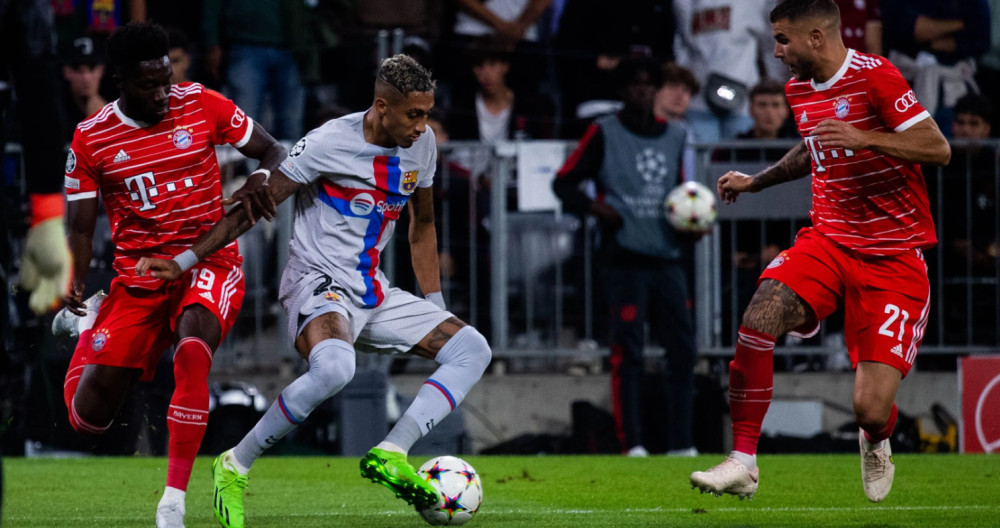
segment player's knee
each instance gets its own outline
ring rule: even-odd
[[[487,368],[492,358],[492,351],[485,337],[473,327],[466,326],[452,337],[448,344],[454,346],[457,353],[446,357],[439,354],[438,360],[443,364],[449,362],[448,357],[452,358],[450,362],[461,365],[481,375]]]
[[[349,354],[341,343],[324,343],[319,346],[323,346],[323,350],[314,349],[310,355],[310,373],[318,387],[322,387],[327,397],[337,393],[352,380],[356,369],[356,363],[352,348]]]
[[[862,429],[869,430],[877,430],[884,426],[888,421],[890,412],[879,405],[875,405],[864,401],[855,400],[854,405],[854,410],[856,422]]]
[[[85,405],[77,405],[75,398],[69,401],[68,410],[68,416],[70,424],[77,433],[87,435],[98,435],[104,433],[110,426],[114,417],[109,418],[102,413],[97,411]]]

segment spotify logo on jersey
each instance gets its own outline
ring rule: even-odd
[[[350,202],[350,210],[355,214],[359,216],[366,216],[372,211],[375,206],[375,200],[370,194],[362,193],[353,197]]]

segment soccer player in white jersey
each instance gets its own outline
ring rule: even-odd
[[[265,415],[236,447],[223,453],[214,463],[216,517],[225,528],[244,526],[242,496],[251,464],[271,445],[303,421],[316,406],[342,389],[353,378],[356,352],[407,353],[435,360],[440,365],[420,389],[416,398],[382,443],[372,449],[361,461],[361,476],[382,484],[408,503],[423,507],[436,503],[439,495],[405,460],[409,448],[451,412],[481,377],[492,355],[484,336],[446,311],[441,294],[432,194],[437,149],[427,119],[434,102],[435,85],[429,72],[405,54],[383,60],[375,83],[373,104],[368,110],[329,121],[302,138],[267,182],[275,204],[298,192],[289,262],[281,281],[280,297],[289,315],[289,335],[300,355],[309,362],[309,370],[285,388]],[[249,228],[250,222],[237,207],[183,254],[171,260],[145,258],[137,265],[137,274],[172,280]],[[403,207],[408,205],[412,221],[409,234],[414,272],[425,299],[389,286],[377,264]]]
[[[926,326],[929,304],[929,285],[922,251],[937,244],[920,163],[946,165],[952,155],[948,143],[894,66],[883,58],[846,49],[841,40],[839,12],[834,0],[785,0],[770,12],[777,57],[788,65],[793,76],[786,86],[786,95],[804,141],[789,151],[777,164],[751,176],[729,171],[716,183],[721,198],[732,203],[742,192],[756,192],[780,183],[812,175],[812,227],[801,229],[793,246],[779,255],[762,274],[756,292],[744,313],[729,377],[734,451],[718,466],[691,474],[691,486],[718,495],[725,493],[752,498],[759,485],[756,451],[761,425],[771,399],[775,339],[790,331],[808,335],[818,330],[818,323],[841,305],[845,310],[845,340],[856,372],[853,405],[860,435],[862,481],[865,494],[874,503],[887,497],[895,474],[889,441],[897,416],[895,399],[900,382],[912,366]]]

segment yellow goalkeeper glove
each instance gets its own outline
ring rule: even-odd
[[[60,298],[68,292],[71,270],[71,260],[67,245],[62,215],[35,224],[28,232],[25,245],[20,274],[22,287],[32,292],[29,298],[29,307],[39,316],[56,307]]]

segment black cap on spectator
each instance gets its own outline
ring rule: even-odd
[[[91,37],[82,36],[75,39],[68,43],[61,46],[61,55],[65,64],[70,66],[89,65],[95,65],[103,62],[103,58],[98,46]]]

